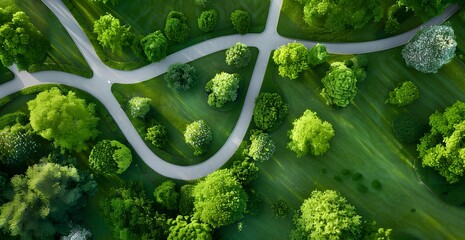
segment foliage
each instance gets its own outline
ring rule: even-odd
[[[135,118],[139,117],[140,118],[144,118],[146,114],[150,111],[150,106],[151,100],[150,98],[136,97],[132,97],[128,103],[131,117]]]
[[[424,127],[423,127],[416,122],[411,116],[407,115],[401,115],[393,120],[392,123],[392,128],[398,140],[403,143],[408,144],[414,143],[418,141],[422,136],[424,132]]]
[[[451,1],[449,0],[438,0],[434,1],[428,0],[397,0],[398,5],[404,5],[408,8],[413,10],[415,14],[424,20],[426,20],[437,15],[438,15],[443,12],[445,8]]]
[[[120,174],[127,170],[131,163],[132,159],[131,150],[121,143],[115,140],[104,140],[97,143],[93,148],[90,154],[89,159],[89,166],[94,170],[102,174]]]
[[[215,28],[217,24],[218,14],[216,10],[212,9],[209,10],[205,11],[204,11],[201,13],[198,19],[198,27],[202,32],[206,33],[211,31]]]
[[[243,34],[247,33],[251,22],[250,16],[248,12],[241,10],[236,10],[232,12],[231,15],[230,19],[234,28],[238,33]]]
[[[278,199],[272,206],[271,208],[274,216],[277,219],[283,219],[288,215],[290,210],[287,202],[281,199]]]
[[[92,235],[90,231],[89,230],[77,225],[73,225],[75,226],[70,226],[71,229],[69,234],[67,236],[59,238],[61,239],[59,240],[84,240],[91,239],[92,237]]]
[[[221,169],[210,174],[202,181],[196,185],[192,193],[195,199],[194,205],[195,207],[194,218],[198,219],[203,222],[208,224],[215,228],[228,225],[242,219],[246,210],[247,204],[247,196],[241,185],[233,175],[231,171],[227,169]]]
[[[193,122],[187,126],[184,135],[185,141],[194,151],[194,155],[202,155],[207,151],[210,144],[212,140],[212,131],[211,129],[204,120],[199,120]]]
[[[118,2],[118,0],[90,0],[96,2],[101,2],[105,4],[107,3],[111,3],[113,6],[117,4]]]
[[[10,201],[13,195],[12,186],[11,188],[10,180],[4,173],[0,172],[0,206],[9,201]]]
[[[329,56],[328,52],[327,51],[326,46],[320,43],[318,43],[311,48],[310,47],[309,54],[309,62],[312,66],[316,66],[325,62]]]
[[[265,131],[279,127],[284,119],[287,115],[288,110],[288,106],[286,102],[282,98],[279,94],[275,93],[271,93],[261,92],[255,101],[255,106],[253,112],[253,119],[256,126],[260,129]]]
[[[171,11],[168,15],[166,21],[164,30],[167,38],[172,41],[179,42],[183,42],[188,39],[190,29],[187,23],[187,19],[183,13],[178,11]]]
[[[27,167],[27,160],[31,159],[37,153],[39,145],[36,140],[34,134],[30,125],[22,126],[24,125],[16,124],[10,127],[7,127],[0,131],[0,163],[5,167],[12,169],[20,169],[25,170],[25,167]]]
[[[251,52],[247,46],[248,45],[238,42],[236,44],[229,48],[226,52],[226,63],[231,66],[232,65],[237,68],[243,68],[247,66],[248,66],[252,56]]]
[[[194,200],[195,200],[192,194],[195,185],[188,184],[184,185],[180,188],[179,203],[179,213],[185,216],[190,215],[193,213],[194,205]]]
[[[425,166],[431,167],[438,171],[441,176],[445,177],[449,183],[455,183],[459,181],[464,174],[465,166],[464,162],[465,158],[465,150],[462,143],[465,136],[465,103],[458,101],[455,104],[445,109],[444,113],[437,112],[431,115],[429,119],[429,124],[431,128],[430,132],[426,133],[420,140],[420,144],[417,145],[417,150],[422,161],[422,165]]]
[[[146,131],[145,139],[151,142],[155,147],[162,148],[166,145],[167,142],[168,134],[164,125],[158,123],[156,124],[155,124],[151,127],[147,128],[147,133]]]
[[[310,53],[306,47],[301,43],[296,42],[292,42],[282,46],[275,50],[273,54],[273,58],[274,62],[278,65],[279,75],[283,77],[287,77],[291,79],[296,79],[301,72],[307,70],[310,65]]]
[[[159,213],[153,209],[152,203],[147,197],[142,185],[131,183],[129,186],[113,189],[107,197],[102,199],[99,203],[102,211],[102,216],[107,223],[107,226],[111,227],[114,234],[114,239],[166,239],[165,231],[168,227],[166,223],[166,219],[165,215]]]
[[[353,70],[349,68],[341,62],[332,63],[330,69],[322,80],[324,87],[321,92],[321,94],[326,100],[326,105],[335,105],[341,107],[347,107],[350,103],[355,97],[357,93],[357,79],[356,75]]]
[[[168,223],[170,226],[170,232],[168,236],[168,240],[182,240],[186,239],[207,240],[211,240],[213,239],[211,234],[212,230],[208,224],[202,223],[195,219],[191,219],[187,216],[182,216],[178,215],[175,219],[168,219]]]
[[[409,81],[406,81],[401,83],[399,87],[397,87],[390,92],[389,91],[389,96],[386,102],[391,104],[396,105],[401,107],[409,104],[413,102],[419,98],[419,91],[417,87],[413,82]]]
[[[175,64],[170,65],[168,69],[166,74],[164,75],[164,79],[167,83],[168,87],[176,91],[185,91],[193,87],[198,81],[198,77],[195,68],[188,64],[175,63]]]
[[[154,32],[147,35],[140,40],[140,43],[146,56],[148,61],[152,62],[156,62],[160,61],[165,58],[167,54],[168,42],[167,40],[161,31],[158,30]]]
[[[169,180],[168,180],[166,181],[165,181],[156,188],[153,194],[157,202],[161,204],[164,207],[169,210],[174,210],[178,208],[178,192],[176,192],[176,185],[173,181]]]
[[[77,169],[71,166],[63,166],[53,163],[35,164],[29,168],[24,175],[16,175],[11,179],[14,195],[11,201],[3,205],[0,209],[0,227],[7,231],[13,236],[21,235],[22,239],[53,239],[55,234],[66,235],[69,230],[68,223],[76,217],[84,206],[89,195],[93,194],[96,188],[96,183],[91,176],[79,173]]]
[[[214,78],[212,79],[206,84],[205,89],[208,94],[208,102],[209,106],[220,108],[227,102],[233,102],[237,99],[239,86],[241,80],[241,76],[236,73],[232,74],[224,72],[216,74]]]
[[[109,47],[113,53],[118,53],[118,54],[122,53],[123,46],[129,45],[129,41],[132,36],[130,26],[121,25],[120,21],[109,13],[102,16],[94,22],[93,28],[93,32],[97,34],[97,39],[102,47]]]
[[[54,87],[49,90],[44,91],[38,94],[35,99],[29,101],[27,105],[30,112],[30,123],[34,131],[47,140],[52,140],[56,146],[63,149],[79,151],[87,149],[86,141],[95,138],[99,133],[97,126],[99,119],[95,114],[94,104],[86,104],[85,100],[77,97],[75,93],[71,91],[66,95],[62,95],[61,91],[58,88]]]
[[[240,182],[243,187],[247,187],[250,183],[257,179],[259,173],[259,169],[255,164],[255,162],[250,160],[247,158],[242,161],[235,161],[231,169],[230,168],[231,172],[236,179]]]
[[[326,152],[330,147],[329,142],[334,135],[334,131],[331,124],[329,122],[323,121],[318,117],[316,113],[310,110],[306,110],[301,117],[293,121],[293,128],[289,131],[289,135],[290,141],[287,146],[290,150],[294,151],[297,155],[297,157],[301,157],[305,155],[309,152],[313,155],[319,156]]]
[[[16,111],[18,112],[8,113],[1,116],[0,117],[0,130],[5,128],[6,127],[11,126],[17,124],[25,125],[29,122],[28,117],[25,113],[21,111]]]
[[[322,191],[316,190],[311,193],[311,197],[305,200],[300,209],[299,215],[294,220],[295,228],[291,234],[291,239],[300,239],[294,236],[297,232],[305,235],[305,239],[361,239],[362,218],[356,212],[355,207],[349,204],[345,198],[333,190]]]
[[[250,145],[245,153],[254,160],[260,162],[266,161],[271,158],[275,151],[275,144],[272,138],[269,134],[261,132],[262,131],[255,131],[250,137]]]
[[[200,6],[205,8],[207,4],[208,4],[212,1],[210,0],[194,0],[194,4],[197,6]]]
[[[454,31],[451,26],[441,25],[433,25],[433,26],[422,29],[407,43],[402,51],[402,55],[408,67],[412,67],[417,70],[424,73],[435,73],[445,64],[451,61],[454,57],[457,44],[455,37]]]
[[[144,60],[146,59],[146,54],[145,56],[144,50],[141,44],[141,40],[145,37],[142,35],[136,35],[138,36],[134,36],[132,40],[131,49],[134,55],[139,59]]]
[[[347,29],[360,29],[373,19],[376,23],[383,17],[384,11],[381,0],[322,0],[307,0],[303,8],[304,20],[310,27],[323,30],[324,31],[332,32],[341,31]]]
[[[0,60],[4,66],[10,66],[15,63],[18,65],[19,70],[27,70],[27,68],[33,64],[39,64],[44,62],[46,58],[46,52],[51,48],[49,40],[39,31],[34,26],[30,21],[28,16],[23,11],[14,12],[13,8],[6,8],[4,9],[0,8]]]

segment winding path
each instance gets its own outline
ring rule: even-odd
[[[186,180],[192,180],[205,176],[219,168],[234,154],[245,135],[252,117],[254,101],[259,94],[271,50],[296,40],[279,36],[276,30],[283,0],[271,0],[270,8],[265,29],[262,33],[257,34],[235,35],[220,37],[205,41],[177,52],[165,58],[162,62],[154,63],[133,71],[122,71],[109,68],[101,62],[84,32],[61,0],[42,0],[47,7],[55,14],[72,38],[94,73],[92,79],[87,79],[63,72],[47,71],[35,73],[21,72],[14,66],[10,68],[15,74],[15,79],[0,86],[0,98],[4,97],[27,87],[49,83],[60,83],[81,89],[96,97],[107,109],[127,139],[145,163],[151,168],[160,174],[170,178]],[[239,119],[233,131],[228,139],[218,152],[209,159],[199,164],[188,166],[180,166],[169,163],[155,155],[145,144],[111,92],[111,83],[122,83],[127,84],[141,82],[163,74],[170,65],[177,62],[185,63],[229,47],[239,41],[251,46],[255,46],[259,49],[259,53],[251,81]],[[324,43],[329,52],[340,54],[356,54],[380,51],[403,45],[415,34],[418,27],[408,32],[389,38],[374,41],[355,43]],[[428,21],[420,27],[428,26],[441,23],[450,17],[460,8],[456,5],[451,5],[443,14]],[[298,40],[308,47],[313,46],[316,42]]]

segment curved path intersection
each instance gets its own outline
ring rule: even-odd
[[[102,102],[116,122],[123,133],[132,146],[146,164],[160,174],[170,178],[186,180],[192,180],[205,176],[219,168],[234,154],[245,135],[252,117],[255,99],[258,95],[262,84],[271,51],[294,40],[280,36],[277,32],[279,16],[283,0],[271,0],[270,8],[265,29],[262,33],[257,34],[235,35],[220,37],[205,41],[177,52],[165,58],[162,62],[154,63],[133,71],[122,71],[109,68],[101,62],[88,39],[70,12],[60,0],[42,0],[45,5],[54,13],[70,35],[93,71],[94,75],[90,80],[64,72],[46,71],[35,73],[21,72],[14,66],[10,68],[15,74],[15,79],[0,86],[0,98],[4,97],[25,88],[37,85],[51,83],[59,83],[78,88],[87,92]],[[163,74],[170,65],[177,62],[185,63],[227,48],[235,44],[237,41],[259,48],[259,53],[251,81],[239,119],[232,133],[226,142],[217,153],[207,160],[199,164],[188,166],[180,166],[169,163],[155,155],[145,144],[111,92],[111,83],[123,83],[127,84],[141,82]],[[451,16],[460,8],[456,5],[451,5],[443,14],[408,32],[389,38],[374,41],[355,43],[324,43],[329,52],[339,54],[359,54],[380,51],[400,46],[406,43],[416,32],[418,28],[442,23]],[[307,41],[300,41],[308,47],[313,46],[317,42]]]

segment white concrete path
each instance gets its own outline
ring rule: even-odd
[[[154,63],[133,71],[122,71],[109,68],[100,61],[88,39],[70,12],[60,0],[42,0],[47,7],[57,16],[74,41],[91,68],[94,74],[91,79],[87,79],[67,73],[52,71],[45,71],[36,73],[20,72],[14,65],[11,69],[15,74],[15,79],[0,86],[0,98],[4,97],[27,87],[49,83],[59,83],[78,88],[87,92],[103,103],[137,153],[148,166],[160,174],[174,179],[192,180],[205,176],[219,168],[234,154],[245,135],[252,117],[254,102],[259,93],[265,73],[271,51],[283,45],[297,40],[283,37],[277,33],[277,25],[283,0],[271,0],[270,10],[267,18],[267,22],[264,32],[257,34],[235,35],[220,37],[205,41],[177,52],[165,58],[162,62]],[[158,157],[147,147],[114,97],[111,92],[111,83],[135,83],[147,80],[164,73],[169,65],[177,62],[186,63],[207,55],[230,47],[237,42],[242,42],[250,46],[255,46],[260,50],[251,81],[239,119],[231,135],[219,151],[209,159],[199,164],[188,166],[180,166],[169,163]],[[356,43],[324,43],[329,52],[340,54],[356,54],[380,51],[396,47],[404,44],[414,35],[418,28],[390,38],[373,41]],[[427,22],[421,26],[428,26],[441,23],[450,17],[460,8],[456,4],[448,8],[443,14]],[[313,46],[316,42],[298,40],[308,47]]]

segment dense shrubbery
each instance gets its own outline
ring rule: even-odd
[[[190,29],[187,23],[187,19],[183,13],[181,12],[175,11],[171,11],[168,15],[166,21],[164,30],[167,38],[172,41],[178,42],[182,42],[188,39]]]
[[[200,155],[204,154],[207,150],[212,140],[212,131],[211,129],[204,120],[200,120],[190,123],[186,128],[184,135],[185,141],[194,151],[194,155]]]
[[[232,23],[234,28],[238,33],[243,34],[247,33],[251,22],[250,16],[248,12],[241,10],[236,10],[232,12],[231,15],[230,19]]]
[[[234,46],[230,47],[226,52],[226,63],[231,66],[232,65],[236,67],[237,68],[243,68],[247,66],[248,66],[252,56],[251,52],[247,46],[248,45],[242,44],[244,43],[237,42]]]
[[[209,9],[211,10],[204,11],[201,13],[198,19],[198,26],[201,31],[206,33],[211,31],[215,28],[217,23],[218,15],[217,11],[213,9]]]
[[[156,124],[155,124],[151,127],[147,128],[147,133],[146,131],[145,139],[149,141],[155,146],[159,148],[163,148],[166,144],[168,136],[168,134],[164,125],[158,123]]]
[[[392,128],[398,140],[403,143],[408,144],[414,143],[418,141],[424,132],[424,128],[417,123],[413,118],[407,115],[406,115],[395,118],[392,123]]]
[[[195,68],[188,64],[175,63],[175,64],[170,65],[168,69],[166,74],[164,75],[164,79],[167,83],[168,87],[176,91],[185,91],[191,88],[196,84],[198,80],[197,74]]]
[[[447,5],[455,1],[447,0],[438,0],[434,1],[426,0],[397,0],[397,4],[400,5],[404,5],[408,8],[413,10],[415,14],[424,20],[431,18],[442,13]]]
[[[216,74],[214,78],[212,79],[206,84],[205,89],[208,94],[208,103],[210,106],[219,108],[223,107],[225,103],[229,102],[233,102],[237,100],[239,86],[241,78],[241,76],[236,73],[232,74],[224,72]]]
[[[140,40],[140,43],[146,56],[148,61],[152,62],[156,62],[160,61],[165,58],[167,54],[168,42],[167,40],[161,31],[157,30],[157,31],[147,35]]]
[[[417,87],[413,82],[409,81],[406,81],[401,83],[399,87],[397,87],[390,92],[389,91],[389,96],[385,102],[391,104],[395,105],[400,106],[400,107],[405,106],[413,102],[419,98],[419,91]]]
[[[253,119],[256,126],[260,129],[265,131],[274,129],[280,126],[282,122],[287,115],[288,110],[288,106],[286,102],[282,98],[279,94],[275,93],[260,93],[260,94],[255,101],[255,105],[253,113]]]
[[[129,41],[133,35],[132,34],[129,26],[121,25],[119,19],[116,18],[109,13],[105,14],[107,15],[102,16],[94,22],[93,32],[97,34],[97,39],[102,47],[109,47],[113,53],[121,54],[123,46],[129,45]]]
[[[133,97],[128,103],[131,117],[136,118],[138,117],[143,119],[150,110],[150,105],[151,99],[149,98],[137,97]]]
[[[130,165],[132,161],[132,157],[131,150],[124,145],[119,142],[115,140],[103,140],[95,145],[92,150],[89,157],[89,166],[94,170],[102,174],[120,174],[124,172]]]

